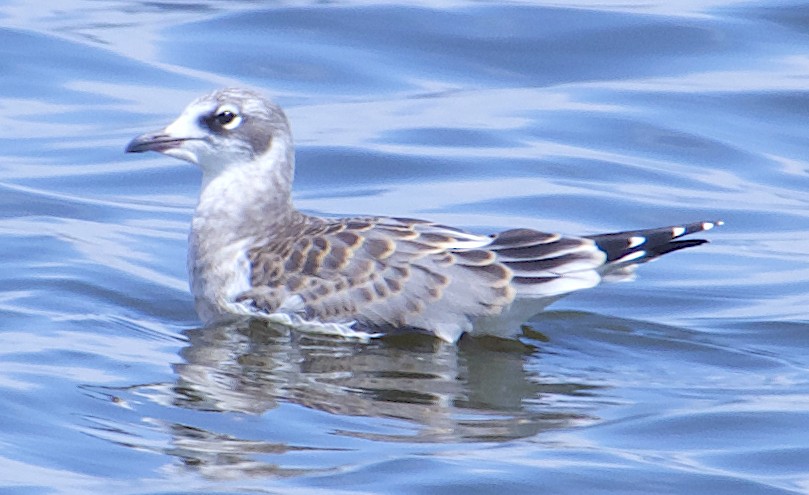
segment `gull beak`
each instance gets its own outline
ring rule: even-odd
[[[154,151],[198,165],[198,157],[197,153],[200,147],[193,143],[203,142],[205,137],[189,136],[177,132],[173,132],[172,126],[168,126],[165,130],[143,134],[131,140],[124,150],[128,153],[137,153],[149,151]]]
[[[198,104],[190,104],[176,120],[161,130],[140,135],[131,140],[124,150],[128,153],[136,153],[148,151],[154,151],[160,153],[195,164],[199,164],[200,153],[205,154],[210,151],[210,136],[208,131],[200,127],[200,116],[211,113],[213,103]]]
[[[164,131],[157,131],[143,134],[132,139],[124,150],[129,153],[136,153],[148,151],[154,151],[164,153],[169,150],[181,146],[185,139],[173,137],[168,134]]]

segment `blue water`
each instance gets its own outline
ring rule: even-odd
[[[809,52],[809,9],[801,2],[436,2],[411,6],[358,2],[149,2],[72,0],[58,3],[0,2],[0,490],[3,494],[360,493],[780,494],[809,492]],[[519,226],[581,234],[722,218],[727,225],[708,234],[712,242],[642,267],[637,282],[608,285],[568,297],[529,323],[520,341],[467,340],[455,347],[417,336],[362,343],[315,339],[254,325],[200,328],[185,280],[185,237],[200,178],[194,167],[157,155],[124,155],[130,137],[169,123],[188,101],[213,88],[248,85],[272,96],[288,110],[299,148],[296,201],[307,212],[391,214],[432,219],[478,231]]]

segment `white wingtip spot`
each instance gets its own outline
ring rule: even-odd
[[[672,228],[672,234],[673,238],[676,238],[681,236],[685,234],[686,230],[684,227],[677,226]]]
[[[610,263],[615,264],[627,263],[638,259],[643,257],[647,254],[645,250],[638,250],[640,251],[635,251],[624,256]]]
[[[628,248],[631,249],[636,247],[646,242],[646,237],[642,236],[633,236],[628,239]]]
[[[711,229],[715,227],[717,225],[713,222],[703,222],[702,225],[703,230],[706,231]]]

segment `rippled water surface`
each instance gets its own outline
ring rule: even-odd
[[[94,1],[9,2],[0,2],[0,394],[0,491],[5,494],[356,493],[784,494],[809,492],[809,73],[809,8],[800,2],[425,2],[407,5],[368,2]],[[230,84],[258,88],[287,108],[299,146],[296,203],[310,212],[391,214],[432,219],[478,231],[519,226],[583,234],[722,218],[727,225],[708,234],[711,243],[645,266],[634,283],[607,285],[566,298],[529,323],[520,341],[464,340],[458,347],[417,336],[362,343],[316,339],[255,324],[200,328],[185,282],[185,237],[199,182],[196,168],[158,155],[123,155],[129,138],[168,123],[193,97]]]

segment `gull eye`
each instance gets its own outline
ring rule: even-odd
[[[237,109],[229,106],[223,106],[218,109],[211,120],[218,127],[228,130],[233,130],[241,124],[242,118],[239,114]]]
[[[229,124],[236,118],[235,114],[229,111],[224,111],[216,115],[217,124],[218,123],[223,126],[225,126]]]

